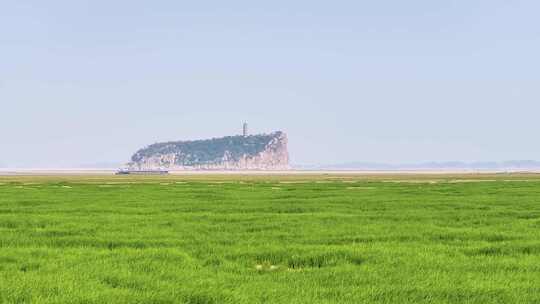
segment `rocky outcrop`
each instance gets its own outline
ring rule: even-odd
[[[128,167],[134,169],[202,170],[289,170],[289,156],[287,146],[287,137],[285,133],[279,131],[269,134],[264,134],[244,136],[232,136],[202,140],[157,143],[139,150],[132,157]]]

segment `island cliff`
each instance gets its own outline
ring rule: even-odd
[[[202,140],[165,142],[153,144],[138,151],[132,156],[129,167],[133,169],[203,170],[285,170],[290,169],[287,145],[287,135],[283,132],[279,131],[269,134],[265,134],[242,136],[231,136]]]

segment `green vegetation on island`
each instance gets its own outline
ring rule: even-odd
[[[229,160],[237,161],[245,155],[250,156],[254,156],[263,151],[268,144],[275,138],[281,136],[282,132],[277,132],[270,134],[265,134],[242,136],[230,136],[219,138],[201,140],[185,141],[175,141],[153,144],[138,151],[132,156],[131,161],[134,163],[138,163],[151,156],[172,154],[176,155],[176,165],[189,166],[220,162],[224,156],[228,156]]]

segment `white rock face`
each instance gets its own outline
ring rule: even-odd
[[[157,169],[180,170],[290,170],[289,155],[287,147],[288,141],[286,134],[282,132],[276,132],[265,136],[270,138],[262,150],[254,154],[243,153],[242,155],[236,157],[228,150],[224,150],[221,157],[210,161],[192,162],[187,165],[185,164],[187,156],[192,156],[179,149],[170,148],[168,153],[163,153],[159,152],[148,155],[139,152],[135,154],[134,159],[129,165],[132,169]],[[167,144],[158,144],[168,147]],[[138,156],[139,153],[144,156]]]

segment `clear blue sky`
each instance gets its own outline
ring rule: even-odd
[[[240,133],[243,120],[248,121],[252,132],[286,131],[289,136],[292,161],[298,164],[337,163],[352,161],[372,161],[394,163],[452,160],[466,161],[487,160],[540,159],[540,34],[540,1],[465,0],[461,1],[307,1],[160,1],[114,0],[70,1],[2,0],[0,6],[0,165],[37,167],[70,166],[107,161],[126,161],[137,148],[158,141],[202,138]]]

